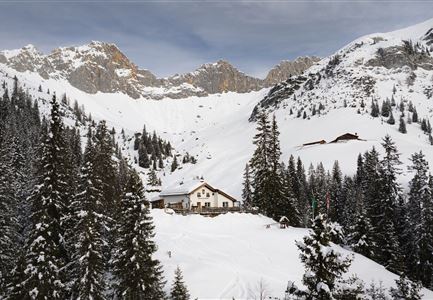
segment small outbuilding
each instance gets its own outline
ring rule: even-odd
[[[336,143],[341,141],[354,140],[360,140],[357,134],[358,133],[353,134],[349,133],[346,133],[342,135],[337,137],[336,139],[330,142],[331,143]]]
[[[280,227],[282,229],[288,228],[290,225],[289,219],[285,216],[282,216],[279,221]]]
[[[303,146],[307,146],[319,144],[326,144],[326,141],[325,140],[321,140],[319,141],[311,142],[303,144]]]

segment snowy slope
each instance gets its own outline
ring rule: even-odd
[[[227,214],[212,218],[195,215],[187,216],[165,214],[163,210],[156,209],[152,211],[156,228],[156,241],[159,246],[157,257],[161,260],[167,280],[171,282],[174,276],[174,269],[179,265],[183,271],[185,281],[189,288],[192,298],[210,299],[255,299],[258,294],[257,286],[261,279],[267,288],[269,296],[283,298],[288,279],[295,282],[301,287],[303,271],[295,241],[300,240],[309,232],[305,229],[295,228],[281,229],[273,224],[269,230],[265,226],[274,222],[270,219],[259,215],[243,214]],[[361,255],[355,254],[353,263],[347,275],[357,274],[368,286],[373,280],[377,283],[382,280],[385,287],[394,286],[394,281],[398,277],[389,272],[382,266]],[[424,299],[433,299],[433,291],[423,290]],[[346,255],[352,255],[349,251],[335,245],[336,249]],[[167,251],[171,251],[172,255],[170,259]]]

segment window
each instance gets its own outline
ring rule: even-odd
[[[206,197],[209,198],[210,196],[210,194],[208,193],[206,193]]]
[[[223,207],[226,207],[224,208],[228,207],[228,202],[223,202]]]
[[[198,197],[201,197],[201,193],[199,191],[197,194]]]
[[[203,188],[202,190],[202,194],[204,195],[205,194],[205,190]]]
[[[209,202],[205,202],[205,207],[210,207],[211,205],[211,203]]]

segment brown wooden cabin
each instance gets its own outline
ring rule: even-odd
[[[303,146],[306,146],[318,144],[326,144],[326,141],[324,140],[319,140],[321,141],[317,141],[303,144]]]
[[[359,140],[357,133],[353,134],[349,133],[347,133],[338,137],[334,140],[329,143],[336,143],[340,141],[351,140]]]

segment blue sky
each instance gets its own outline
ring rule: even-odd
[[[42,1],[22,0],[10,1],[0,0],[0,49],[17,49],[31,43],[46,53],[59,46],[80,45],[95,40],[115,43],[139,67],[148,69],[161,77],[191,71],[203,63],[226,59],[246,73],[257,76],[264,76],[271,67],[283,59],[291,59],[304,55],[327,56],[357,37],[374,32],[385,32],[411,25],[433,18],[433,1],[367,1],[363,0],[347,1],[342,0],[324,1],[193,1],[148,1],[144,0],[110,1],[62,1],[46,0]]]

